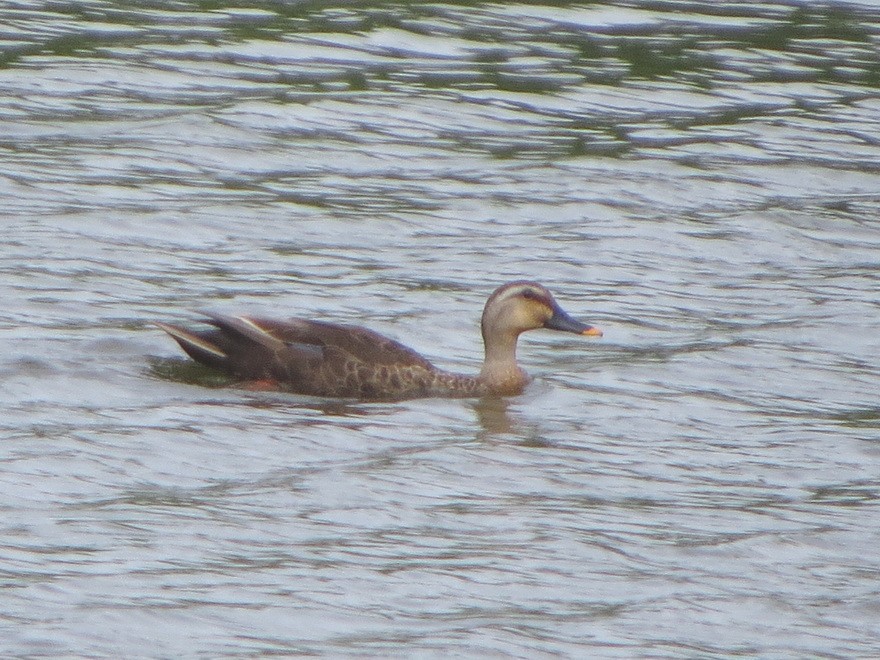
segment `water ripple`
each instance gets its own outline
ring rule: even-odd
[[[5,2],[0,40],[0,184],[6,233],[0,253],[4,478],[0,482],[4,598],[1,651],[8,655],[431,654],[616,657],[718,655],[869,657],[878,650],[875,511],[878,505],[878,169],[878,14],[873,2],[793,3],[610,2],[587,4],[204,5],[91,1],[77,4]],[[519,360],[537,379],[521,397],[492,401],[339,402],[243,391],[185,373],[174,347],[149,322],[192,319],[195,308],[299,314],[368,325],[412,346],[443,367],[466,371],[480,368],[480,308],[494,285],[524,276],[545,281],[568,311],[605,329],[600,342],[530,332],[520,343]]]

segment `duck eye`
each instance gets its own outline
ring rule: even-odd
[[[523,289],[520,295],[525,298],[529,300],[533,300],[542,304],[547,305],[547,300],[545,295],[540,292],[533,289]]]

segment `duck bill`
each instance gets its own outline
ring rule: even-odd
[[[602,331],[595,327],[581,322],[575,319],[570,316],[560,308],[556,307],[553,311],[552,317],[545,323],[544,327],[553,330],[568,332],[589,336],[602,336]]]

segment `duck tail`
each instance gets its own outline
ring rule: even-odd
[[[153,323],[170,335],[188,355],[198,362],[217,369],[228,369],[228,355],[219,346],[203,336],[173,325],[159,322]]]

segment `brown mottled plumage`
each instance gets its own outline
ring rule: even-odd
[[[478,376],[459,375],[438,369],[416,352],[397,342],[366,328],[294,318],[283,321],[241,316],[235,317],[210,313],[204,314],[213,329],[195,332],[164,323],[157,323],[195,360],[246,381],[268,381],[278,389],[309,395],[366,399],[399,399],[438,396],[459,397],[519,394],[530,379],[516,363],[516,345],[519,334],[527,330],[545,328],[587,335],[602,335],[599,330],[570,318],[559,306],[545,287],[534,282],[519,281],[506,284],[495,290],[486,303],[481,322],[486,358]]]

